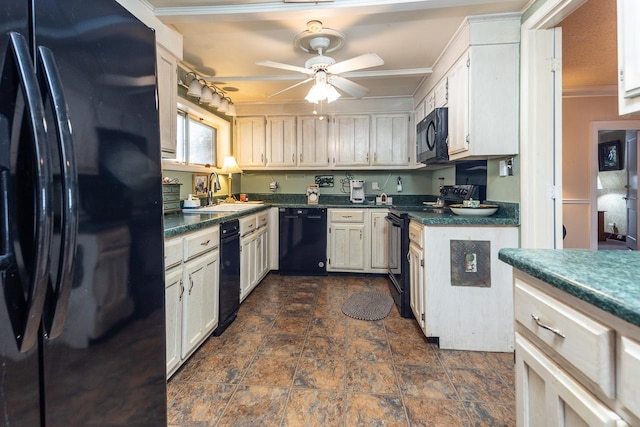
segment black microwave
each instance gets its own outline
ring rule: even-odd
[[[449,159],[448,152],[448,108],[436,108],[417,124],[416,151],[416,156],[417,162],[428,164],[441,163],[448,163]]]

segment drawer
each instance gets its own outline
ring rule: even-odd
[[[257,228],[262,228],[268,225],[268,211],[267,211],[256,214],[257,218]]]
[[[179,203],[180,198],[179,193],[164,193],[163,196],[163,202],[173,202],[178,201]]]
[[[215,226],[197,232],[191,233],[185,236],[184,253],[184,259],[185,261],[193,258],[201,254],[209,251],[219,246],[219,226]]]
[[[179,196],[180,190],[180,185],[166,185],[166,184],[162,186],[163,190],[163,194],[173,193],[177,193]]]
[[[178,201],[174,202],[165,202],[163,203],[163,207],[164,211],[176,210],[180,210],[180,202]]]
[[[243,236],[248,234],[256,230],[257,226],[257,215],[253,214],[239,219],[240,235]]]
[[[613,399],[615,395],[614,382],[614,332],[609,328],[543,292],[516,278],[515,283],[515,315],[516,321],[553,349],[562,357],[593,382],[603,391],[606,396]]]
[[[640,371],[640,343],[623,336],[620,342],[620,350],[618,393],[618,398],[625,408],[640,419],[640,383],[638,380],[638,374]]]
[[[361,209],[330,209],[329,212],[329,222],[354,223],[364,223],[364,216],[365,212]]]
[[[172,267],[181,263],[183,255],[183,239],[180,237],[164,241],[164,257],[165,271]]]
[[[424,248],[424,228],[422,225],[412,221],[409,225],[409,237],[410,241],[416,243],[420,248]]]

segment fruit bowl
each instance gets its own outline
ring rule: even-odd
[[[454,204],[449,206],[452,212],[457,215],[464,216],[488,216],[492,215],[497,212],[499,205],[481,204],[476,207],[466,207],[461,204]]]

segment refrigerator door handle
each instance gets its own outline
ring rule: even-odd
[[[27,246],[31,248],[31,262],[23,267],[19,266],[15,250],[12,223],[17,220],[11,217],[11,196],[6,193],[11,187],[9,180],[11,164],[4,152],[0,154],[2,172],[0,178],[3,182],[0,186],[4,190],[1,203],[3,235],[1,246],[6,265],[2,272],[8,311],[19,352],[28,352],[36,343],[47,289],[49,273],[49,258],[53,231],[52,210],[51,212],[53,182],[47,140],[44,109],[27,43],[24,37],[18,33],[10,32],[7,52],[0,75],[0,91],[15,95],[16,102],[2,106],[0,113],[8,118],[1,127],[8,127],[1,138],[7,138],[7,152],[10,141],[20,139],[11,135],[12,130],[20,128],[19,123],[12,123],[20,119],[29,127],[34,159],[32,160],[33,174],[33,227],[20,236],[29,240]],[[23,118],[22,107],[26,113]]]
[[[67,314],[75,267],[76,244],[78,231],[78,182],[77,165],[72,136],[72,129],[62,84],[53,52],[48,48],[39,46],[37,50],[40,75],[41,91],[45,103],[50,99],[55,120],[55,131],[60,161],[60,167],[62,178],[62,226],[60,242],[60,253],[57,277],[55,283],[51,283],[43,317],[46,335],[50,340],[58,337],[62,332]]]

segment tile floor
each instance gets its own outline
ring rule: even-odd
[[[414,320],[401,318],[394,306],[389,316],[381,321],[360,321],[344,315],[340,307],[352,293],[362,290],[388,291],[386,277],[331,276],[322,278],[281,276],[272,273],[266,277],[241,306],[238,318],[221,336],[209,338],[168,383],[168,426],[511,426],[515,425],[513,353],[490,353],[441,350],[427,342]]]

